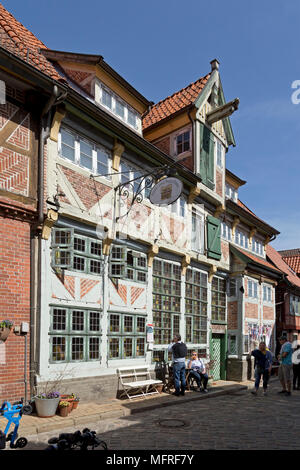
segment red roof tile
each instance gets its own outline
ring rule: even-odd
[[[200,93],[203,89],[209,78],[211,74],[210,73],[205,76],[200,78],[196,81],[192,83],[170,96],[160,101],[156,104],[152,106],[150,110],[144,115],[143,120],[143,129],[145,130],[149,128],[153,125],[165,119],[178,112],[183,110],[194,103]]]
[[[258,257],[254,255],[253,254],[236,247],[236,246],[231,245],[232,248],[248,258],[252,261],[263,266],[278,272],[280,272],[280,270],[263,258]]]
[[[282,257],[285,262],[297,273],[300,273],[300,255],[297,256],[285,257],[284,256]]]
[[[300,287],[300,278],[294,273],[292,271],[290,267],[284,260],[280,253],[275,250],[271,245],[267,245],[267,249],[266,252],[268,257],[277,267],[279,269],[287,275],[287,278],[289,282],[299,287]],[[300,261],[300,257],[299,255],[299,259]]]
[[[46,46],[38,39],[10,13],[0,3],[0,40],[1,38],[0,46],[23,60],[33,66],[40,71],[51,77],[53,79],[62,81],[66,81],[56,70],[50,61],[47,60],[39,51],[40,48],[46,48]]]

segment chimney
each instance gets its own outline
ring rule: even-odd
[[[219,68],[219,61],[216,59],[214,59],[210,62],[211,66],[211,72],[214,72],[212,71],[217,70],[218,72]]]

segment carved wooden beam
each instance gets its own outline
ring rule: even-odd
[[[58,108],[57,108],[52,121],[50,133],[50,139],[56,142],[58,142],[58,135],[60,128],[62,120],[65,116],[66,112],[64,108],[60,107]]]
[[[212,281],[212,279],[214,275],[217,271],[217,267],[214,265],[213,264],[210,268],[208,278],[208,282],[211,283]]]
[[[195,198],[200,195],[201,189],[199,183],[197,183],[197,186],[192,187],[189,194],[188,199],[188,204],[192,204]]]
[[[120,163],[120,159],[125,149],[125,148],[121,143],[116,140],[115,141],[113,149],[112,166],[112,167],[114,170],[118,172],[119,171]]]
[[[187,268],[190,264],[191,259],[190,255],[185,255],[182,260],[182,264],[181,262],[182,268],[182,275],[185,275],[186,274],[186,270]]]
[[[240,221],[239,217],[234,217],[233,223],[232,226],[232,237],[234,237],[236,228],[237,226],[240,222]]]
[[[219,207],[218,205],[214,213],[214,217],[219,218],[219,215],[223,212],[225,211],[225,207],[224,204],[220,204]]]
[[[152,267],[153,263],[153,261],[154,257],[158,254],[159,250],[159,249],[158,245],[154,244],[150,247],[150,248],[148,252],[148,267]]]
[[[48,209],[46,218],[45,219],[43,223],[42,232],[42,239],[48,240],[50,236],[52,227],[57,220],[58,218],[58,212],[52,209]]]

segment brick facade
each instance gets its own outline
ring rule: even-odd
[[[0,216],[0,286],[1,320],[8,319],[13,321],[15,325],[19,325],[23,322],[30,323],[30,224],[23,221]],[[0,402],[6,399],[13,400],[17,400],[24,396],[24,338],[11,333],[6,342],[0,344]],[[27,373],[29,370],[29,353],[28,355]],[[28,345],[30,340],[30,335],[28,335]]]

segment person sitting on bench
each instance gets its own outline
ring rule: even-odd
[[[197,385],[199,389],[200,392],[201,390],[201,381],[203,381],[203,390],[206,394],[208,392],[207,387],[208,380],[208,376],[206,372],[205,365],[201,358],[198,358],[198,355],[196,351],[193,351],[191,357],[191,358],[188,363],[189,377],[194,377],[197,383]]]

